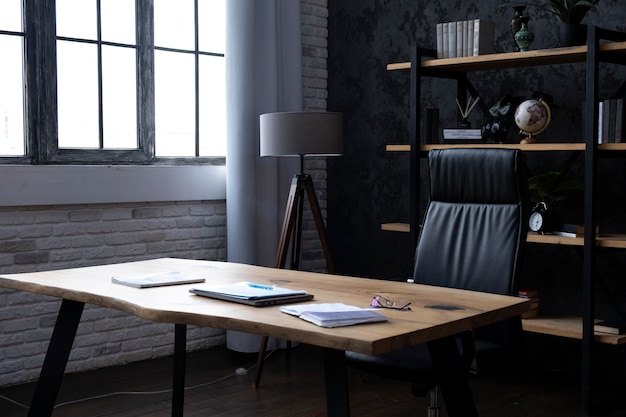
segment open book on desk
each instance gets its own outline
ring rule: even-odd
[[[382,322],[387,321],[386,317],[371,309],[365,309],[341,303],[321,303],[319,304],[309,304],[281,307],[280,310],[287,314],[293,315],[322,327],[339,327],[365,323]]]
[[[255,306],[265,306],[290,303],[312,300],[314,296],[302,290],[294,290],[271,285],[260,284],[249,282],[237,282],[239,283],[217,286],[206,285],[191,287],[190,292],[197,295],[217,299]]]

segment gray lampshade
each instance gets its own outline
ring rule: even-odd
[[[267,156],[338,155],[343,154],[343,117],[341,113],[331,112],[283,112],[279,113],[269,113],[260,115],[260,156]]]

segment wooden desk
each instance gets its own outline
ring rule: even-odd
[[[453,335],[471,329],[519,315],[529,309],[529,301],[521,298],[403,283],[260,267],[240,264],[167,258],[137,262],[22,274],[0,275],[0,286],[45,295],[58,297],[63,299],[50,344],[28,416],[45,416],[51,414],[83,309],[85,303],[117,309],[151,321],[175,323],[175,334],[173,416],[182,416],[186,330],[188,324],[241,331],[291,340],[327,348],[325,356],[328,416],[349,416],[348,394],[344,351],[348,350],[371,354],[379,354],[419,343],[428,343],[435,366],[442,378],[441,390],[450,416],[477,416],[466,376]],[[111,283],[111,277],[143,274],[163,271],[174,271],[206,278],[208,283],[219,284],[248,281],[306,290],[315,295],[315,303],[340,302],[367,308],[374,295],[403,298],[411,301],[411,311],[379,310],[388,317],[389,322],[330,329],[319,327],[280,312],[278,307],[253,307],[191,295],[188,285],[139,289]],[[461,307],[455,310],[445,310],[429,307],[439,305]]]

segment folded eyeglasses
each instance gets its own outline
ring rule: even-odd
[[[396,299],[392,299],[386,298],[382,296],[375,296],[371,302],[370,307],[375,308],[385,308],[397,310],[405,310],[403,311],[411,310],[410,305],[411,303],[406,300]]]

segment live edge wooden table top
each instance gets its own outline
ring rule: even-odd
[[[0,275],[0,286],[50,296],[117,309],[151,321],[195,325],[255,333],[340,350],[349,350],[369,354],[378,354],[401,348],[442,338],[518,315],[530,309],[528,301],[520,298],[406,283],[268,268],[234,263],[167,258],[144,261],[32,273]],[[375,295],[407,300],[411,302],[411,311],[378,310],[388,318],[389,322],[344,327],[332,329],[319,327],[279,311],[278,306],[254,307],[192,295],[188,290],[193,284],[140,289],[112,283],[110,277],[139,275],[167,271],[176,271],[186,275],[205,278],[207,284],[223,284],[247,281],[305,290],[316,297],[310,302],[323,303],[339,302],[367,308]]]
[[[186,325],[194,325],[234,330],[276,337],[323,347],[328,417],[349,417],[350,413],[345,351],[349,350],[369,354],[379,354],[421,343],[427,344],[449,417],[478,417],[477,411],[454,336],[461,332],[516,316],[528,310],[529,301],[521,298],[414,284],[277,269],[231,263],[166,258],[144,261],[23,274],[0,275],[0,286],[63,299],[29,410],[29,417],[51,416],[85,303],[117,309],[148,320],[175,324],[172,411],[172,417],[183,417],[184,406]],[[375,295],[411,301],[411,311],[379,309],[388,318],[388,322],[343,327],[332,329],[320,327],[280,311],[278,306],[255,307],[193,295],[189,291],[192,284],[140,289],[112,283],[111,278],[165,272],[177,272],[190,276],[205,278],[208,284],[224,284],[248,281],[263,284],[273,284],[314,294],[316,303],[343,303],[367,308]]]

